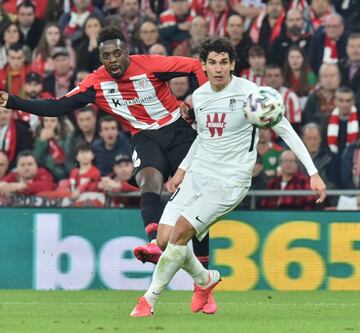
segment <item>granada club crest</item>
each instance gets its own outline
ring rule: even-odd
[[[224,129],[226,124],[225,120],[226,116],[226,112],[219,115],[218,113],[214,113],[213,115],[207,115],[207,121],[206,126],[209,130],[211,138],[212,137],[214,137],[216,133],[217,135],[217,136],[221,137],[223,133],[223,129]]]

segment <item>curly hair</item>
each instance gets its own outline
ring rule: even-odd
[[[229,56],[231,62],[235,60],[236,56],[235,50],[234,49],[229,39],[220,37],[210,37],[205,39],[202,43],[200,47],[200,53],[199,51],[200,59],[201,61],[206,62],[208,56],[210,52],[223,53],[227,53]]]

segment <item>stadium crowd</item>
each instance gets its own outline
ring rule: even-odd
[[[2,0],[0,4],[0,89],[27,99],[59,97],[71,90],[88,74],[100,66],[97,37],[102,27],[110,25],[120,28],[127,40],[131,54],[149,54],[172,55],[198,58],[200,42],[207,36],[224,36],[229,38],[237,53],[234,75],[246,78],[260,85],[268,85],[279,91],[284,98],[287,118],[302,138],[329,189],[360,189],[360,2],[356,0],[170,0],[59,0]],[[133,169],[128,133],[110,116],[91,104],[64,118],[37,117],[18,110],[10,110],[0,107],[0,197],[3,205],[12,204],[10,198],[17,195],[42,197],[76,205],[105,205],[105,199],[110,197],[109,205],[118,207],[139,205],[138,199],[113,197],[116,192],[137,192],[137,188],[129,183]],[[269,129],[260,129],[257,164],[253,172],[253,189],[310,189],[309,180],[293,153],[287,150],[283,142]],[[289,197],[265,197],[257,201],[257,208],[272,209],[314,209],[314,197]],[[170,89],[177,98],[191,105],[191,85],[187,77],[177,77],[168,82]],[[249,208],[249,201],[245,201],[241,208]],[[330,198],[326,205],[334,205]]]

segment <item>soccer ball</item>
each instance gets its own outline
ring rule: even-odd
[[[263,86],[258,87],[252,92],[247,96],[243,110],[245,117],[250,123],[259,127],[271,128],[280,122],[283,117],[285,112],[285,108],[284,104],[283,99],[280,93],[271,87]]]

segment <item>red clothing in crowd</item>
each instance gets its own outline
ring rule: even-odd
[[[50,191],[54,189],[54,182],[53,177],[47,170],[43,168],[39,168],[37,173],[33,179],[29,181],[26,182],[28,187],[27,189],[20,193],[34,195],[40,192],[45,191]],[[16,171],[13,172],[11,172],[6,176],[3,179],[4,182],[13,183],[21,182]]]
[[[18,15],[17,14],[17,7],[19,3],[19,1],[10,0],[6,0],[2,2],[2,6],[5,12],[14,16]],[[47,4],[48,1],[40,0],[32,0],[32,1],[35,5],[35,16],[38,18],[42,18],[45,16]]]
[[[28,71],[28,70],[27,66],[24,66],[18,71],[11,70],[8,64],[7,66],[0,70],[0,90],[3,90],[11,94],[13,94],[20,97],[24,97],[24,92],[23,88],[25,84],[26,75]]]
[[[85,192],[98,191],[97,186],[98,183],[101,177],[100,172],[95,166],[91,166],[89,170],[86,173],[82,174],[79,173],[80,169],[78,168],[73,169],[70,174],[69,179],[70,186],[73,186],[81,192]]]

